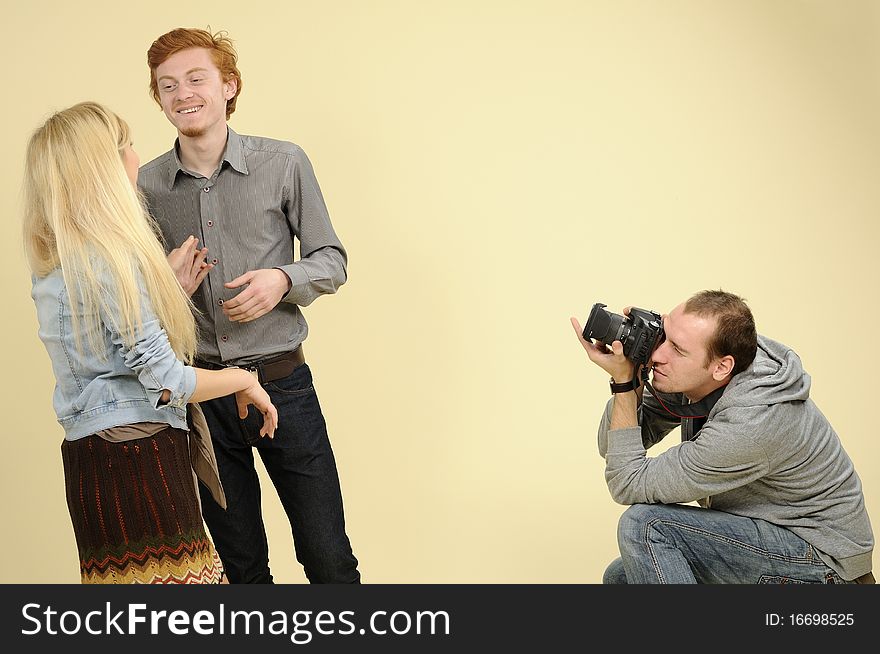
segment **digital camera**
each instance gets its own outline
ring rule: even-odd
[[[634,362],[637,371],[639,366],[647,364],[654,350],[662,343],[665,338],[661,315],[655,312],[638,308],[631,308],[628,316],[613,313],[604,308],[608,305],[596,302],[592,309],[583,331],[583,339],[593,339],[608,345],[618,340],[622,343],[624,356]]]

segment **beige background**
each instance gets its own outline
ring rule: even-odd
[[[50,112],[88,98],[105,103],[129,120],[143,162],[170,148],[175,132],[147,94],[146,49],[156,36],[179,25],[228,30],[239,48],[245,90],[230,124],[238,131],[297,141],[311,157],[337,230],[350,253],[350,280],[336,296],[322,298],[304,311],[313,331],[306,345],[339,464],[349,531],[365,582],[597,582],[616,549],[617,506],[609,498],[595,446],[595,426],[608,394],[606,375],[590,365],[567,324],[599,300],[618,311],[627,303],[666,311],[698,289],[719,287],[744,295],[756,314],[759,330],[796,348],[814,379],[813,397],[837,429],[861,476],[869,512],[880,522],[880,473],[872,403],[879,316],[876,272],[880,183],[880,3],[855,1],[501,2],[233,2],[67,3],[33,0],[4,10],[0,250],[3,286],[4,428],[0,470],[0,582],[78,582],[75,546],[63,494],[59,428],[51,408],[52,370],[39,339],[19,234],[19,193],[25,139]],[[267,484],[264,501],[273,572],[279,582],[304,582],[278,499]]]

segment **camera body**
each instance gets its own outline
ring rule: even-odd
[[[624,355],[633,362],[638,370],[639,366],[647,364],[654,350],[662,343],[665,338],[661,315],[655,312],[633,307],[628,316],[613,313],[604,308],[608,305],[596,302],[592,309],[583,331],[583,339],[593,339],[609,345],[617,339],[622,343]]]

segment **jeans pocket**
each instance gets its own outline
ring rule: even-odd
[[[798,579],[793,577],[777,575],[762,575],[757,582],[759,584],[809,584],[814,582]]]
[[[312,376],[307,364],[304,363],[298,367],[288,376],[271,382],[267,382],[264,386],[267,391],[289,396],[303,396],[314,392]]]
[[[858,583],[855,581],[846,581],[838,574],[834,570],[830,570],[825,574],[824,583],[827,584],[853,584]]]

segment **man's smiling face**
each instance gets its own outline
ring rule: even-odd
[[[183,137],[197,138],[220,129],[226,130],[226,102],[236,95],[236,80],[224,82],[209,50],[202,48],[190,48],[173,54],[155,69],[162,110]]]

